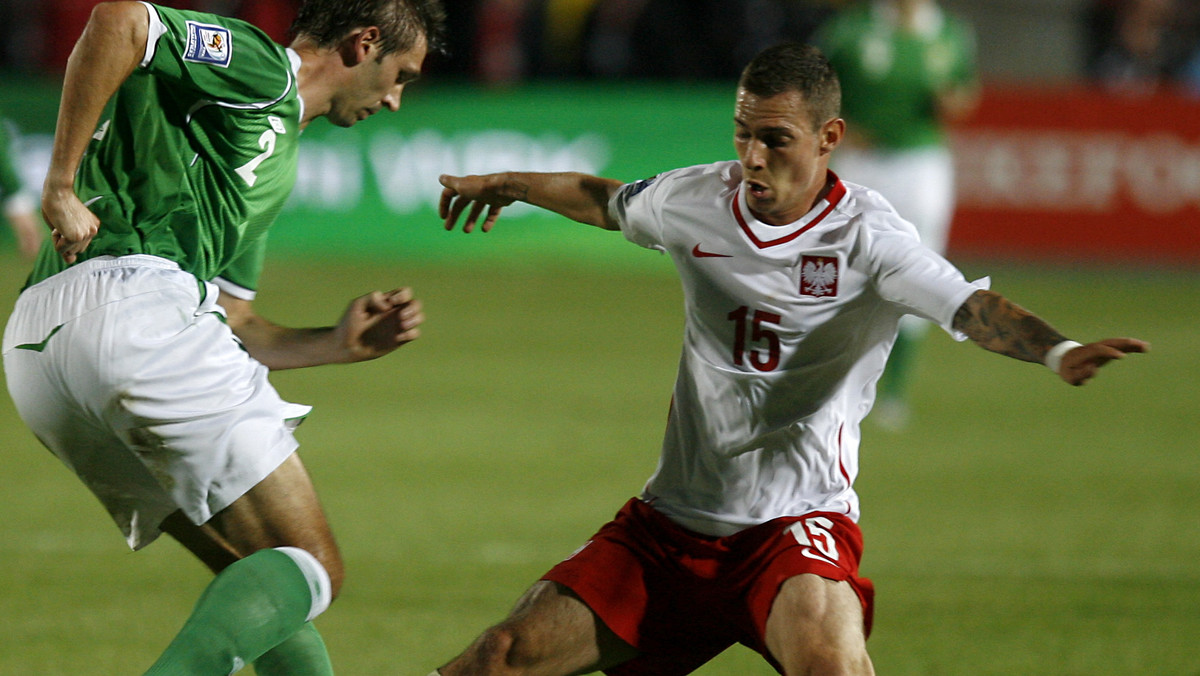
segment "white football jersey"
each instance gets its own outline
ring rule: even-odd
[[[956,310],[974,291],[987,287],[987,279],[969,283],[957,268],[920,243],[915,230],[877,192],[838,180],[828,196],[797,222],[777,227],[754,219],[741,188],[741,164],[732,161],[675,170],[621,187],[608,208],[630,241],[671,255],[682,281],[687,316],[682,355],[659,465],[642,497],[686,528],[720,537],[774,518],[827,510],[859,518],[858,498],[852,486],[858,471],[860,423],[872,406],[875,390],[904,313],[931,319],[954,336],[951,326]]]

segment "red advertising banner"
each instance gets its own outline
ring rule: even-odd
[[[988,88],[977,115],[954,130],[952,141],[957,165],[958,201],[950,245],[952,251],[963,254],[1104,261],[1125,261],[1200,264],[1200,100],[1170,93],[1132,99],[1084,89]]]

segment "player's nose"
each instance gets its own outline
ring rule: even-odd
[[[743,166],[747,168],[760,169],[765,167],[765,161],[766,153],[764,144],[756,142],[752,142],[747,145],[742,157]]]
[[[401,103],[401,98],[403,89],[403,85],[397,85],[381,101],[383,105],[393,112],[397,112],[400,107]]]

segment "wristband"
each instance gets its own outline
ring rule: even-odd
[[[1081,343],[1070,340],[1065,340],[1052,347],[1046,354],[1044,360],[1045,365],[1058,375],[1062,359],[1065,354],[1076,347],[1082,347]]]

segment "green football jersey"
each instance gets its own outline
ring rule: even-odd
[[[22,182],[14,162],[14,135],[7,120],[0,119],[0,202],[8,199],[21,192]]]
[[[946,87],[973,83],[976,77],[974,34],[968,24],[946,12],[937,9],[927,16],[924,29],[918,33],[897,30],[886,15],[887,8],[875,2],[865,2],[842,11],[819,29],[817,42],[837,72],[842,86],[842,112],[848,123],[883,148],[908,149],[944,143],[944,134],[936,114],[935,94]]]
[[[176,10],[147,4],[151,26],[145,59],[109,101],[76,178],[76,194],[100,220],[99,232],[78,260],[104,255],[148,254],[172,260],[203,281],[218,277],[251,291],[257,287],[268,231],[295,183],[302,108],[296,85],[298,58],[249,23],[208,14]],[[35,283],[67,267],[51,247],[44,247],[28,283]]]

